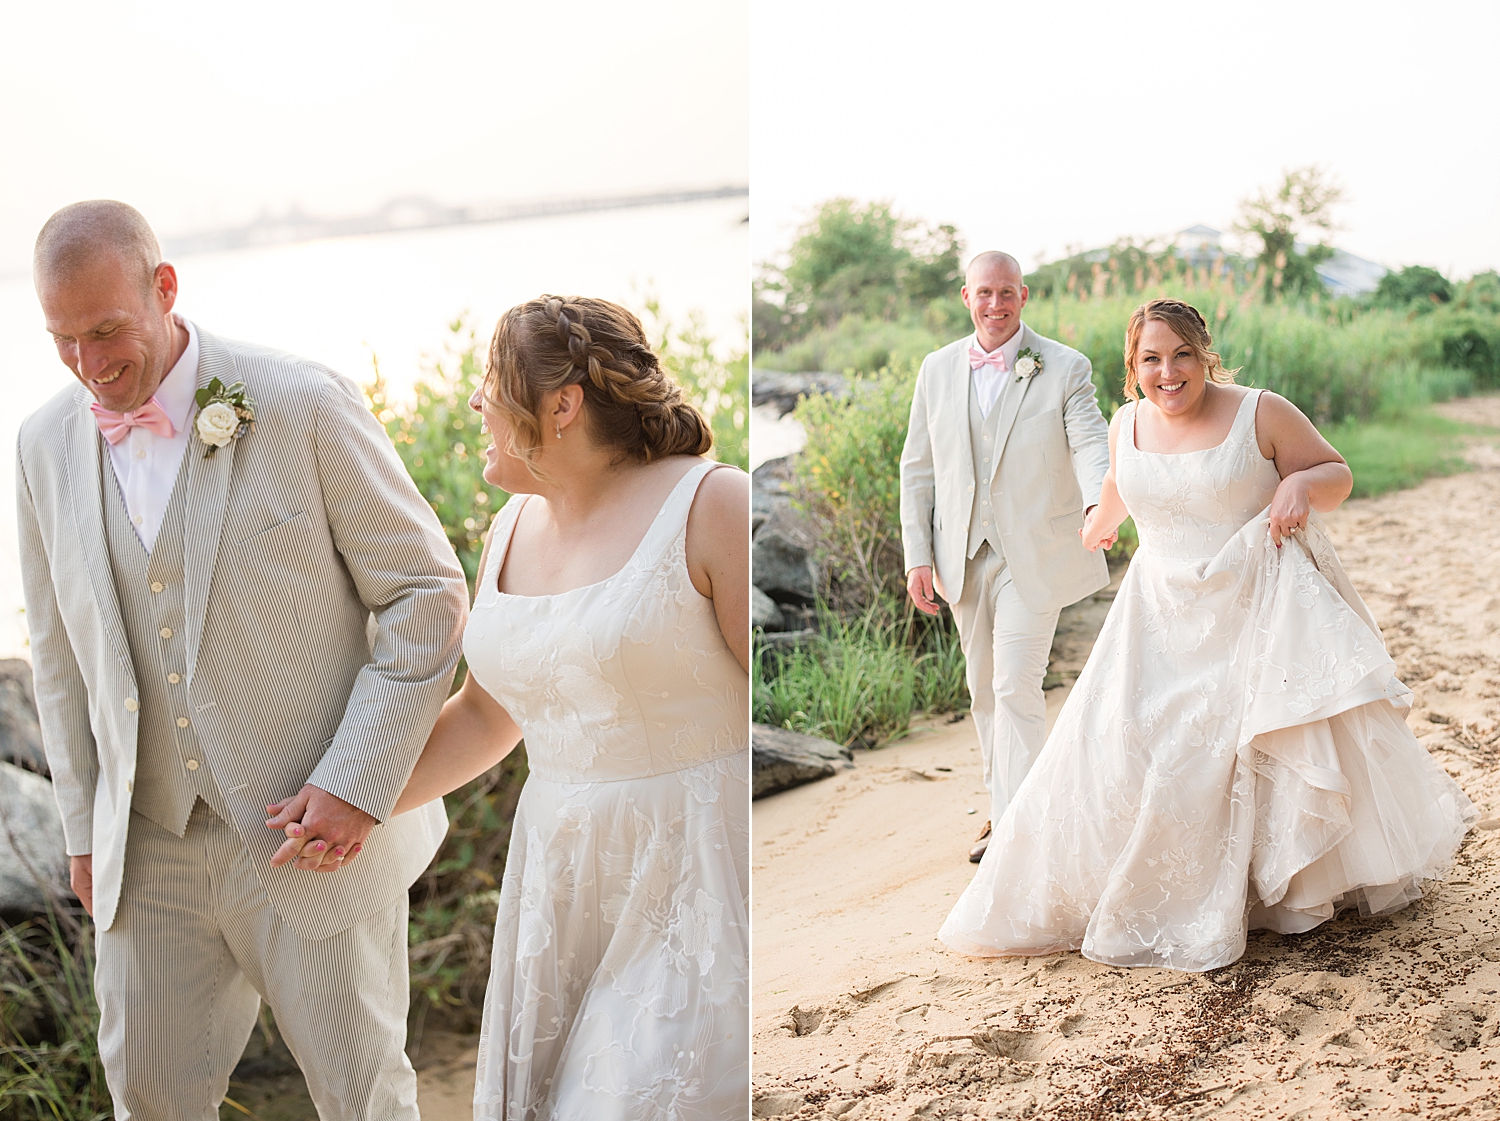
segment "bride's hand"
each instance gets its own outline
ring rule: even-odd
[[[1311,510],[1311,504],[1307,486],[1296,474],[1282,481],[1276,492],[1269,509],[1269,525],[1272,542],[1279,548],[1287,538],[1307,525]]]
[[[1100,507],[1096,505],[1091,508],[1084,525],[1079,532],[1084,547],[1092,553],[1102,547],[1108,549],[1118,541],[1118,527],[1105,531],[1100,522],[1099,513]]]

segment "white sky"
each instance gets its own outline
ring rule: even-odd
[[[362,214],[395,195],[422,194],[453,204],[569,193],[744,182],[747,176],[747,8],[743,1],[651,0],[627,4],[581,0],[562,5],[481,0],[427,0],[423,3],[262,0],[245,4],[177,0],[70,0],[67,4],[5,3],[0,15],[0,274],[27,269],[35,232],[55,208],[80,198],[117,197],[141,208],[163,237],[248,220],[267,207],[279,212],[294,202],[320,215]]]
[[[797,0],[756,0],[751,10],[751,97],[752,253],[757,262],[781,253],[818,202],[839,195],[892,201],[906,216],[957,225],[970,250],[1007,248],[1027,265],[1126,236],[1164,235],[1199,222],[1227,231],[1243,197],[1280,181],[1282,169],[1317,163],[1332,172],[1347,191],[1334,244],[1388,265],[1429,264],[1459,277],[1500,265],[1500,99],[1496,92],[1500,3],[1430,0],[1426,3],[1161,0],[988,0],[872,0],[858,5]]]

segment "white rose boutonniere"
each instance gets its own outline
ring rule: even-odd
[[[1027,347],[1021,350],[1018,355],[1014,367],[1017,382],[1025,381],[1043,369],[1043,364],[1040,355],[1031,348]]]
[[[246,393],[242,382],[227,387],[215,377],[208,385],[198,390],[194,398],[200,409],[194,426],[199,439],[206,445],[205,458],[212,457],[218,449],[254,429],[255,412],[253,403]]]

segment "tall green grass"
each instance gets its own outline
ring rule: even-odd
[[[98,1011],[92,989],[93,963],[92,928],[70,912],[50,909],[47,914],[0,930],[0,1118],[36,1117],[60,1121],[99,1121],[112,1116],[112,1107],[97,1049]]]
[[[958,636],[949,618],[933,621],[915,618],[913,611],[883,600],[862,613],[846,617],[825,608],[820,610],[818,634],[791,651],[757,645],[753,667],[755,720],[830,739],[841,744],[873,746],[906,730],[914,712],[942,712],[968,708],[969,700]]]
[[[1320,426],[1351,418],[1372,419],[1384,411],[1445,400],[1492,384],[1491,371],[1462,368],[1464,340],[1492,322],[1464,309],[1445,307],[1421,311],[1357,307],[1347,301],[1263,302],[1253,289],[1238,289],[1227,280],[1194,274],[1179,276],[1142,292],[1095,296],[1062,294],[1031,299],[1022,315],[1027,325],[1084,353],[1091,360],[1102,409],[1108,417],[1123,401],[1123,339],[1130,314],[1142,301],[1159,296],[1174,296],[1195,305],[1208,321],[1226,368],[1238,368],[1240,383],[1271,389],[1290,399]],[[832,327],[818,329],[781,351],[756,356],[761,368],[872,373],[884,367],[912,370],[926,354],[970,330],[963,318],[930,310],[894,322],[850,316]]]
[[[1464,437],[1477,431],[1474,427],[1444,418],[1427,409],[1418,409],[1402,417],[1387,417],[1368,422],[1350,421],[1324,429],[1324,435],[1345,458],[1354,476],[1353,497],[1368,497],[1415,486],[1430,477],[1455,474],[1468,469],[1463,453]]]

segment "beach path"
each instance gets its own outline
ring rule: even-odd
[[[1500,1117],[1500,827],[1471,830],[1450,879],[1397,915],[1370,919],[1348,913],[1303,936],[1254,933],[1241,962],[1204,975],[1102,966],[1071,952],[1038,958],[972,959],[949,952],[934,935],[973,871],[965,856],[986,811],[972,723],[939,718],[827,780],[757,801],[753,818],[755,1115],[805,1119],[1221,1117],[1229,1118]],[[1475,470],[1376,498],[1350,501],[1327,519],[1343,562],[1378,620],[1401,673],[1418,698],[1408,721],[1422,743],[1468,792],[1488,827],[1500,819],[1500,449],[1480,439],[1467,452]],[[1070,613],[1052,667],[1065,681],[1082,662],[1108,594]],[[1500,398],[1453,402],[1450,416],[1500,427]],[[1049,722],[1066,694],[1067,684],[1049,691]]]

